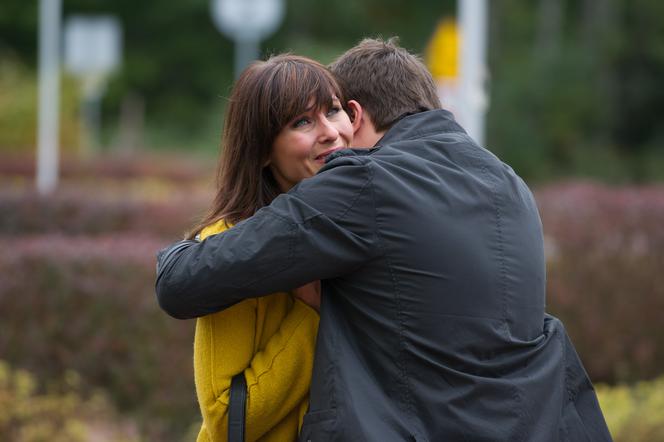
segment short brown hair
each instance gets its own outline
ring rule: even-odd
[[[342,89],[346,100],[357,100],[368,113],[377,131],[387,130],[404,114],[413,113],[441,108],[435,85],[431,75],[419,57],[398,46],[398,38],[393,37],[386,41],[381,39],[365,39],[344,53],[330,65],[330,69],[337,78]]]
[[[266,166],[276,137],[291,120],[311,108],[312,102],[315,109],[331,108],[334,95],[343,103],[344,97],[336,80],[327,68],[318,62],[305,57],[288,54],[274,55],[266,61],[255,62],[243,71],[233,87],[226,112],[221,151],[217,169],[217,193],[209,213],[187,235],[191,239],[203,228],[220,220],[236,223],[251,216],[260,208],[268,204],[281,192],[270,168]]]

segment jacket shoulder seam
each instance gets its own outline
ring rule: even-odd
[[[357,193],[349,205],[343,213],[339,215],[339,220],[343,220],[348,214],[355,205],[361,196],[364,192],[373,182],[374,175],[374,171],[371,166],[371,162],[361,162],[364,168],[368,169],[368,175],[361,189]],[[373,198],[374,202],[374,208],[375,206],[375,198]]]

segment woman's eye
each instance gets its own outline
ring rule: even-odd
[[[303,127],[303,126],[307,125],[310,121],[310,119],[305,117],[304,117],[294,121],[293,126],[295,128]]]
[[[327,115],[328,117],[332,116],[336,114],[341,110],[340,106],[333,106],[328,110]]]

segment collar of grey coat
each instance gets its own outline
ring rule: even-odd
[[[401,141],[425,136],[429,133],[454,132],[466,133],[464,129],[456,122],[451,112],[443,109],[424,111],[404,116],[394,124],[376,144],[377,147],[396,141]]]
[[[384,145],[394,141],[402,141],[415,138],[420,138],[428,133],[455,132],[466,134],[465,130],[455,121],[451,112],[441,109],[411,113],[406,113],[399,117],[396,122],[376,144],[374,148],[351,148],[339,150],[334,152],[327,157],[325,163],[326,165],[337,158],[347,156],[365,156],[373,154],[377,151]],[[319,172],[327,169],[327,167],[323,167]]]
[[[379,150],[379,146],[371,148],[349,148],[336,151],[329,155],[326,159],[325,164],[327,164],[331,161],[337,158],[347,156],[363,156],[370,155],[375,152]]]

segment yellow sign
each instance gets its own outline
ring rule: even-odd
[[[445,18],[439,22],[433,35],[426,49],[425,58],[426,63],[432,75],[436,79],[457,79],[459,72],[459,55],[460,39],[457,25],[455,20],[451,18]]]

